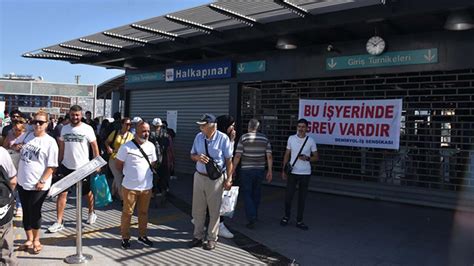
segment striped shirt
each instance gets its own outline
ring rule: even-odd
[[[246,169],[255,168],[264,169],[266,165],[266,153],[272,153],[271,145],[268,139],[264,134],[256,132],[251,132],[245,134],[240,138],[235,152],[241,154],[241,168]]]

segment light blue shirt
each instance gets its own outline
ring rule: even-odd
[[[207,141],[209,154],[223,171],[226,168],[225,159],[228,159],[232,158],[232,149],[230,140],[228,136],[220,131],[216,131],[211,140],[207,139]],[[206,154],[205,143],[205,135],[201,132],[196,135],[191,151],[191,154]],[[199,161],[196,164],[196,171],[203,173],[207,173],[205,165]]]

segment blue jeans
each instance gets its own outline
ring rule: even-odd
[[[246,215],[249,222],[253,222],[257,219],[258,213],[258,208],[260,203],[261,193],[261,185],[264,178],[265,170],[263,169],[241,169],[241,186],[242,192],[244,199]]]

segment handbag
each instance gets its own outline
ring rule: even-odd
[[[151,170],[153,174],[153,178],[158,178],[158,175],[156,171],[152,166],[151,162],[150,162],[148,157],[145,153],[141,147],[136,141],[135,139],[132,139],[132,141],[140,151],[141,153],[144,157],[148,163]]]
[[[104,207],[111,203],[112,201],[112,197],[107,180],[105,174],[98,174],[91,178],[91,188],[94,195],[95,202],[95,206],[98,207]]]
[[[220,216],[226,216],[232,218],[234,213],[237,202],[237,200],[239,192],[239,187],[237,186],[232,186],[230,190],[224,190],[224,191],[222,195],[222,200],[220,210]]]
[[[290,175],[292,172],[293,168],[305,145],[308,139],[308,136],[307,136],[298,153],[292,164],[289,162],[286,163],[284,167],[284,170],[287,175]]]
[[[205,165],[208,176],[211,180],[215,180],[221,177],[222,175],[223,174],[218,165],[215,161],[210,155],[208,151],[207,142],[206,138],[205,140],[205,144],[206,154],[209,159],[209,162]]]

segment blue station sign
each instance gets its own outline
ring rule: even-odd
[[[366,55],[357,55],[338,57],[331,57],[326,59],[326,70],[330,71],[346,69],[354,69],[378,67],[385,67],[405,65],[426,64],[433,64],[438,63],[438,48],[432,48],[430,49],[410,50],[384,53],[378,56]]]
[[[165,76],[165,82],[190,81],[194,81],[215,79],[219,79],[230,78],[232,75],[231,61],[220,61],[216,62],[190,65],[180,66],[166,69]]]

